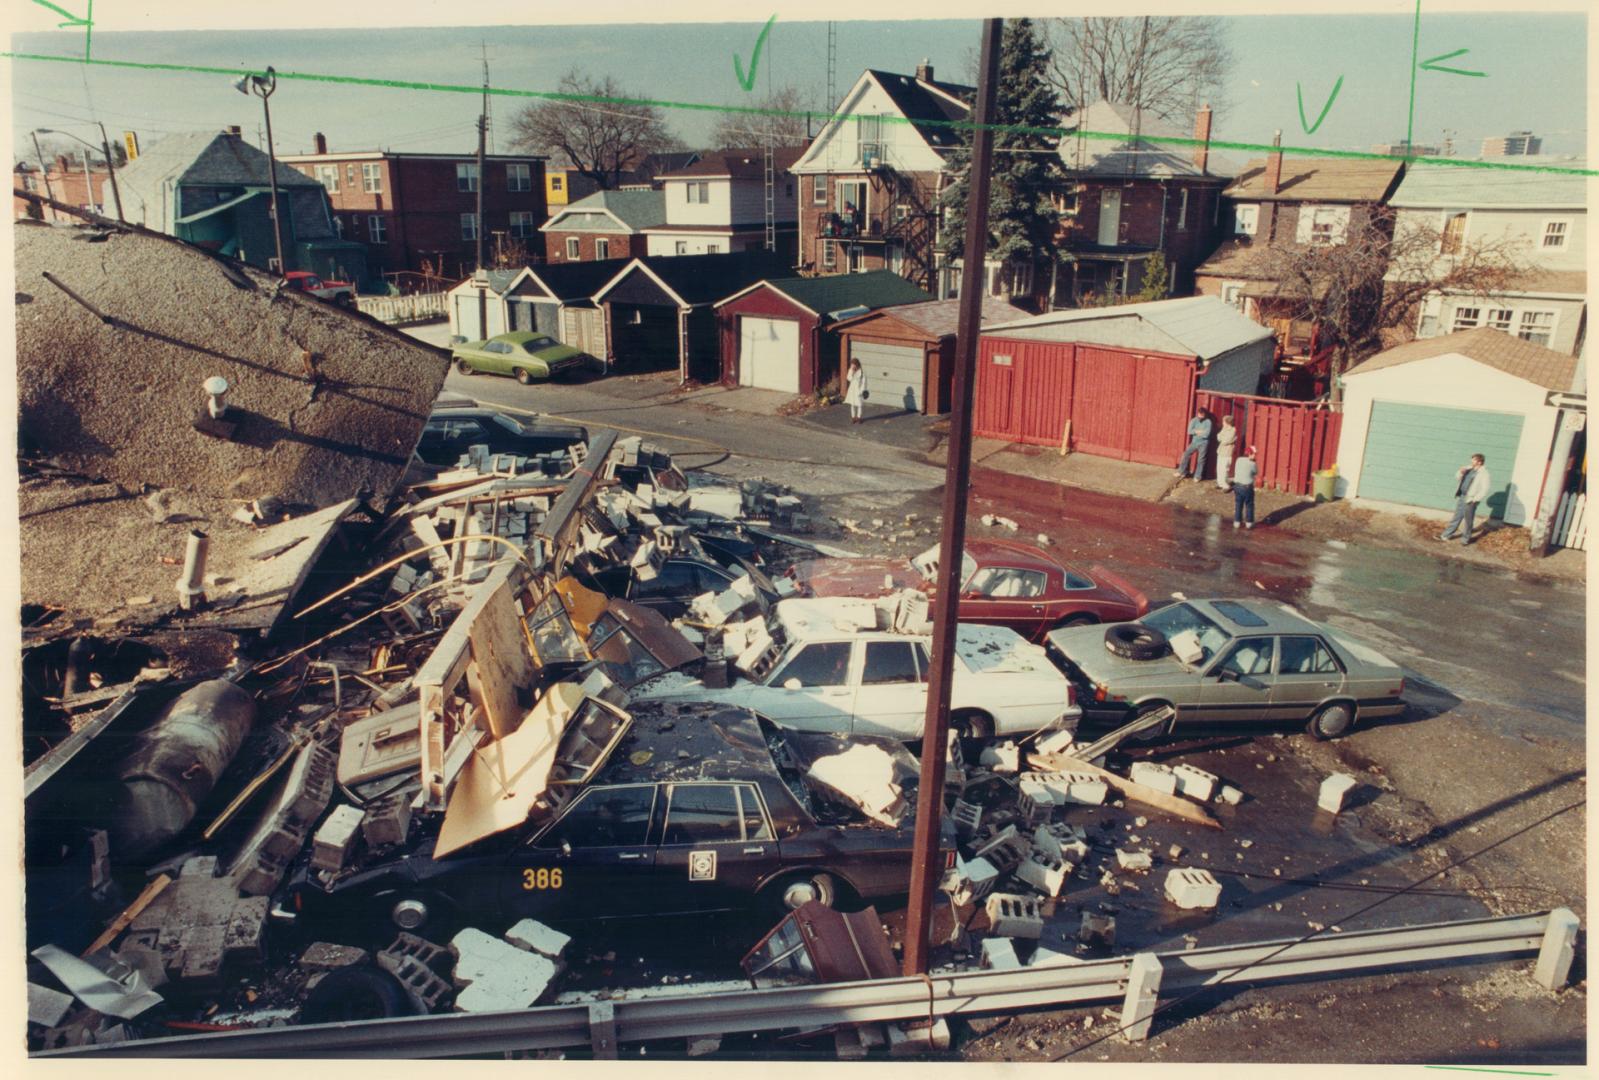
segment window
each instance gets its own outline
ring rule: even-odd
[[[595,242],[595,256],[597,260],[604,260],[609,258],[609,241],[605,239],[597,239]]]
[[[866,271],[864,259],[865,253],[864,248],[859,244],[849,246],[848,253],[848,272],[853,273],[862,273]]]
[[[510,232],[513,237],[520,238],[532,237],[537,229],[532,211],[510,211]]]
[[[1186,230],[1187,226],[1188,205],[1189,199],[1189,191],[1186,187],[1180,190],[1180,197],[1177,222],[1176,227],[1179,230]]]
[[[1221,614],[1237,626],[1254,628],[1267,626],[1267,622],[1258,614],[1243,604],[1230,600],[1218,600],[1212,602],[1212,606]]]
[[[335,165],[318,165],[315,170],[316,178],[328,192],[336,194],[339,190],[339,168]]]
[[[836,267],[836,249],[833,241],[826,239],[820,240],[821,246],[821,261],[824,268],[832,269]]]
[[[1254,204],[1238,205],[1235,210],[1235,234],[1254,236],[1257,230],[1259,211],[1259,206]]]
[[[1446,215],[1440,243],[1440,254],[1447,255],[1459,254],[1462,248],[1467,222],[1467,215],[1464,211]]]
[[[722,842],[735,842],[742,839],[742,824],[737,792],[732,784],[694,784],[690,785],[671,785],[663,845],[683,845]]]
[[[1275,639],[1268,637],[1239,639],[1228,656],[1212,673],[1227,671],[1239,677],[1255,677],[1269,674],[1272,666]]]
[[[814,206],[827,206],[827,177],[823,175],[813,175],[812,180],[812,200]]]
[[[706,253],[719,253],[721,250],[720,244],[715,242],[711,242],[706,244]]]
[[[538,847],[558,848],[564,840],[575,850],[602,847],[641,846],[646,842],[656,791],[655,785],[631,785],[614,787],[591,788],[583,792],[553,827],[540,838]]]
[[[1514,313],[1511,309],[1488,309],[1485,325],[1489,327],[1509,333],[1511,330]]]
[[[567,238],[565,242],[565,251],[567,260],[578,260],[580,257],[580,240],[577,238]]]
[[[1338,208],[1330,208],[1316,207],[1312,212],[1311,221],[1310,242],[1314,245],[1328,246],[1343,240],[1345,230],[1339,226],[1347,223],[1347,215],[1341,215]]]
[[[478,189],[479,175],[476,163],[457,163],[455,167],[457,188],[458,192],[476,192]]]
[[[967,582],[966,591],[990,598],[1032,598],[1041,596],[1045,593],[1046,576],[1043,572],[1008,568],[988,567],[980,570]]]
[[[527,192],[531,190],[531,178],[529,164],[512,164],[506,165],[507,183],[507,190],[511,192]]]
[[[691,204],[709,204],[709,181],[698,181],[685,184],[687,202]]]
[[[1541,245],[1544,250],[1562,250],[1566,248],[1566,243],[1569,223],[1564,220],[1553,220],[1545,223]]]
[[[379,215],[370,215],[367,220],[369,239],[373,243],[387,243],[386,226],[386,219]]]
[[[688,245],[686,241],[676,241],[674,245],[674,254],[679,255],[687,254],[688,249]]]
[[[361,165],[362,175],[362,190],[366,193],[379,193],[383,192],[381,163],[365,163]]]
[[[1224,302],[1240,310],[1243,308],[1243,295],[1244,285],[1240,283],[1225,283],[1222,287],[1221,297]]]
[[[1458,307],[1454,308],[1454,320],[1451,328],[1452,332],[1477,327],[1480,321],[1480,309],[1476,307]]]
[[[871,641],[866,643],[865,663],[861,681],[862,685],[911,684],[919,681],[912,643],[908,641]]]
[[[1230,636],[1213,621],[1188,603],[1178,603],[1160,609],[1147,615],[1138,621],[1143,625],[1159,630],[1169,639],[1184,631],[1192,631],[1197,635],[1205,660],[1211,658],[1229,642]]]
[[[347,182],[353,187],[355,179],[355,165],[351,163],[346,165],[345,170],[345,177]],[[363,177],[365,174],[365,170],[363,166]]]
[[[1522,311],[1520,317],[1520,321],[1517,336],[1532,343],[1548,347],[1552,340],[1555,321],[1555,313],[1551,311]]]
[[[796,680],[800,687],[841,686],[847,684],[852,647],[851,642],[828,642],[809,645],[800,650],[773,681],[775,686],[784,686],[791,680]]]
[[[881,116],[862,116],[857,118],[858,142],[859,159],[865,162],[870,158],[880,158],[882,153],[881,134]]]
[[[900,223],[909,219],[910,215],[910,207],[902,203],[897,203],[893,209],[893,222]]]
[[[1331,653],[1319,639],[1312,637],[1285,636],[1280,639],[1278,669],[1279,674],[1337,674],[1339,669]]]
[[[559,175],[551,175],[549,178],[550,190],[553,192],[560,192],[564,190],[564,177]]]
[[[1093,581],[1085,576],[1066,568],[1064,576],[1065,588],[1072,591],[1092,589],[1096,587]]]
[[[473,213],[465,213],[460,215],[461,229],[461,240],[476,240],[478,236],[478,224],[477,215]]]
[[[1064,216],[1074,216],[1078,213],[1080,196],[1078,185],[1074,185],[1062,190],[1056,191],[1051,194],[1051,199],[1056,210]]]
[[[863,180],[855,181],[840,181],[836,183],[838,213],[858,225],[863,221],[868,207],[867,183]]]

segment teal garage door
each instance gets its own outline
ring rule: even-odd
[[[1360,498],[1449,510],[1455,507],[1456,472],[1475,453],[1483,453],[1495,485],[1487,503],[1494,517],[1504,517],[1509,479],[1513,474],[1524,418],[1518,414],[1373,401],[1357,492]]]

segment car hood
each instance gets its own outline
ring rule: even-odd
[[[1049,633],[1046,639],[1051,650],[1068,659],[1089,682],[1111,686],[1123,685],[1131,681],[1150,681],[1188,676],[1193,672],[1169,652],[1151,660],[1134,660],[1112,653],[1105,645],[1106,627],[1097,625],[1058,629]]]
[[[908,588],[927,590],[929,583],[906,559],[823,558],[798,562],[791,568],[790,575],[799,587],[800,595],[819,597],[875,597]]]

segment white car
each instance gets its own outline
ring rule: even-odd
[[[724,702],[747,707],[784,726],[801,731],[887,736],[909,741],[922,737],[930,647],[929,636],[860,628],[859,613],[872,605],[857,599],[786,599],[773,607],[772,626],[785,644],[763,680],[736,679],[726,689],[712,689],[678,674],[633,688],[634,699]],[[1074,728],[1081,715],[1069,682],[1043,652],[1008,628],[961,624],[958,628],[951,701],[951,727],[969,738],[1030,734],[1041,730]]]

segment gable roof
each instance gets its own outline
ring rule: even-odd
[[[141,152],[139,156],[115,172],[129,218],[159,225],[163,219],[160,209],[172,196],[163,189],[168,184],[173,191],[180,185],[270,187],[269,156],[228,131],[172,133]],[[275,167],[276,184],[281,188],[320,188],[321,184],[278,159]]]
[[[1101,98],[1075,116],[1072,128],[1059,142],[1060,155],[1067,168],[1077,174],[1158,178],[1203,177],[1228,178],[1239,172],[1236,161],[1210,150],[1206,170],[1202,172],[1193,161],[1195,148],[1188,144],[1163,142],[1170,139],[1192,139],[1192,135],[1152,113]],[[1104,135],[1126,136],[1122,138],[1100,138]]]
[[[944,150],[961,144],[961,131],[948,122],[966,120],[971,107],[965,103],[975,99],[975,88],[958,84],[919,79],[913,75],[907,75],[868,68],[864,74],[877,83],[930,147],[936,150]]]
[[[1264,183],[1266,159],[1252,159],[1224,193],[1227,197],[1240,201],[1381,202],[1389,195],[1402,174],[1405,164],[1402,160],[1283,158],[1279,191],[1268,194]]]
[[[530,279],[552,297],[562,301],[586,300],[629,264],[629,257],[603,260],[551,263],[525,268],[518,277],[517,286],[524,278]]]
[[[808,278],[792,277],[765,279],[719,301],[718,307],[760,287],[770,288],[824,319],[834,312],[863,307],[874,310],[904,304],[922,303],[933,298],[927,292],[891,270],[877,270],[864,273],[842,274]]]
[[[1564,391],[1571,388],[1578,362],[1576,358],[1520,339],[1497,329],[1482,327],[1402,344],[1373,356],[1345,373],[1346,378],[1421,360],[1454,354],[1460,355],[1547,389]]]
[[[604,190],[595,192],[564,207],[541,226],[541,231],[569,231],[635,233],[649,226],[661,224],[666,220],[665,195],[662,190]]]
[[[659,174],[656,178],[663,181],[689,179],[723,178],[764,180],[764,149],[757,147],[727,149],[707,152],[697,161],[685,168]],[[806,148],[802,146],[774,147],[774,171],[779,174],[785,173],[801,156]]]
[[[836,325],[842,327],[877,317],[892,318],[934,340],[954,335],[958,332],[959,308],[960,302],[957,298],[896,305],[889,311],[867,313],[839,321]],[[1027,317],[1028,313],[1007,300],[985,295],[981,300],[979,324],[985,327],[1017,321]]]
[[[1403,180],[1389,201],[1392,206],[1406,208],[1475,209],[1543,209],[1586,210],[1587,179],[1583,176],[1528,170],[1412,163],[1408,166]],[[1564,158],[1525,157],[1515,159],[1517,164],[1545,161],[1563,168],[1581,169],[1586,165],[1582,159]]]
[[[777,253],[762,251],[695,255],[647,256],[634,258],[595,291],[592,297],[597,301],[629,277],[639,273],[651,279],[672,301],[682,306],[696,306],[712,303],[751,284],[783,272],[790,267],[789,259]]]
[[[1198,296],[1101,308],[1077,309],[1054,312],[1010,323],[987,327],[985,331],[1006,337],[1061,341],[1089,340],[1210,359],[1272,336],[1273,332],[1214,296]]]

